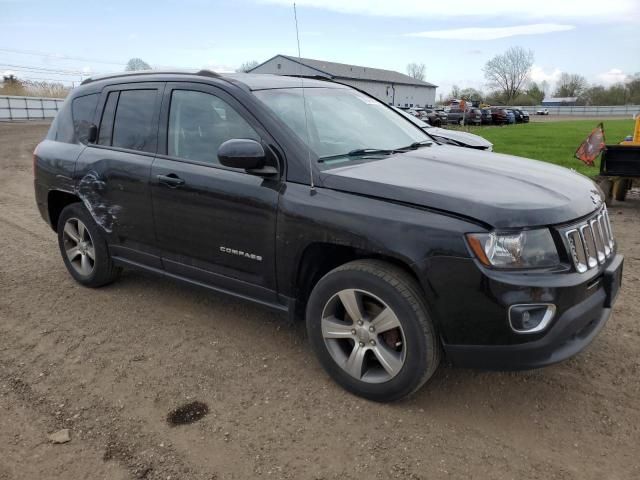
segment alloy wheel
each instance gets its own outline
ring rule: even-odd
[[[398,318],[393,310],[379,298],[367,291],[355,289],[344,289],[335,294],[324,306],[321,322],[322,334],[326,346],[332,358],[343,370],[356,379],[368,383],[380,383],[388,381],[395,377],[403,367],[406,357],[406,345],[404,332]]]
[[[64,249],[69,262],[76,272],[84,276],[89,276],[93,271],[95,264],[95,250],[92,238],[85,224],[77,218],[69,218],[64,225],[63,238]]]

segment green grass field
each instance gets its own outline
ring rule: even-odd
[[[574,169],[588,176],[599,175],[599,159],[594,167],[588,167],[575,157],[574,154],[579,145],[600,121],[594,120],[576,120],[578,121],[537,122],[506,126],[470,127],[468,131],[486,138],[494,144],[494,151],[514,155],[551,162],[555,164]],[[627,135],[633,134],[634,120],[603,120],[606,140],[610,144],[620,143]]]

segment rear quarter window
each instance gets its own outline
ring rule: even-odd
[[[73,100],[72,109],[73,125],[77,141],[86,145],[87,142],[89,127],[93,122],[99,96],[97,93],[84,96],[78,97]]]
[[[67,99],[60,110],[59,110],[54,119],[47,135],[47,139],[49,140],[66,143],[75,143],[75,137],[72,117],[71,112],[71,103],[69,99]]]

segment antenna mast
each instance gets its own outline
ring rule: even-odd
[[[294,16],[296,31],[296,35],[298,55],[298,66],[302,92],[304,116],[305,118],[305,127],[307,138],[308,162],[310,181],[310,186],[312,191],[315,191],[310,145],[310,136],[308,122],[308,118],[306,101],[304,84],[304,80],[302,74],[302,67],[299,34],[297,14],[296,3],[293,3]]]

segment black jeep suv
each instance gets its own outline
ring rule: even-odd
[[[240,297],[306,319],[310,344],[327,372],[349,391],[377,401],[393,400],[414,392],[432,376],[443,355],[454,365],[495,369],[527,369],[561,361],[587,347],[608,319],[619,286],[622,265],[599,189],[587,178],[566,169],[526,159],[439,144],[388,106],[356,89],[326,81],[253,74],[220,75],[203,71],[123,74],[86,80],[70,94],[45,138],[34,151],[35,192],[40,213],[58,235],[59,247],[68,272],[82,285],[96,288],[114,280],[122,267],[134,267]]]

